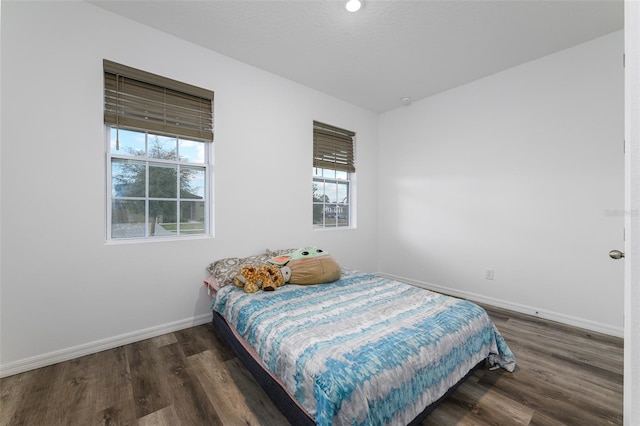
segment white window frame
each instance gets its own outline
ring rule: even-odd
[[[147,156],[148,152],[148,134],[156,135],[152,132],[147,132],[143,130],[119,128],[123,130],[129,130],[145,134],[145,156],[139,156],[123,154],[113,154],[111,147],[111,129],[116,126],[105,125],[105,144],[106,150],[105,154],[106,162],[106,206],[105,235],[107,243],[120,243],[183,240],[209,238],[213,237],[213,160],[213,143],[202,142],[204,147],[204,163],[160,159]],[[180,233],[180,188],[179,179],[177,179],[177,198],[159,198],[149,197],[148,176],[149,165],[168,164],[177,166],[179,176],[180,166],[205,168],[205,186],[204,199],[199,201],[204,201],[204,223],[205,229],[204,233],[195,234],[187,233]],[[126,199],[145,200],[145,217],[144,236],[112,238],[112,216],[114,199]],[[114,158],[146,163],[145,197],[114,197],[112,185],[112,162]],[[169,201],[176,201],[177,233],[168,235],[149,235],[149,202],[154,200]]]
[[[327,183],[339,183],[347,185],[347,193],[348,193],[346,205],[348,210],[347,214],[348,222],[344,225],[338,225],[339,218],[338,216],[338,212],[334,212],[336,223],[335,225],[327,225],[326,221],[327,217],[326,212],[328,206],[336,205],[336,209],[341,203],[335,203],[322,201],[320,202],[313,200],[314,216],[315,214],[315,206],[322,205],[323,206],[323,223],[319,224],[313,223],[314,230],[328,230],[351,229],[356,228],[356,212],[354,200],[356,199],[355,194],[355,189],[356,173],[346,172],[347,177],[346,179],[317,176],[316,169],[319,169],[314,166],[312,174],[312,182],[314,185],[318,182]],[[328,168],[323,168],[326,170],[333,170]]]
[[[332,230],[355,229],[357,213],[356,208],[356,158],[357,154],[356,133],[352,131],[314,120],[313,125],[313,149],[312,182],[313,193],[312,202],[312,226],[314,230]],[[347,193],[346,202],[341,204],[339,198],[339,185],[346,185]],[[346,223],[341,223],[340,211],[342,206],[347,208]],[[320,198],[316,198],[316,184],[324,189]],[[335,191],[327,191],[327,184],[336,186]]]

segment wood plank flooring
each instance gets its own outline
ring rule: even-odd
[[[203,325],[32,371],[0,379],[0,425],[54,426],[59,425],[166,425],[170,426],[207,425],[289,425],[211,325]],[[518,359],[516,372],[478,370],[422,422],[423,426],[480,425],[549,425],[622,425],[623,340],[484,305]]]
[[[518,359],[516,372],[479,370],[464,383],[422,423],[423,426],[432,425],[622,425],[623,340],[613,337],[483,305]]]

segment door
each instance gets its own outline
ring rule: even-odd
[[[625,243],[625,270],[624,373],[624,425],[631,426],[640,425],[640,3],[636,0],[626,0],[625,5],[625,140],[626,145],[625,166],[625,206],[626,210],[625,221],[626,236]]]

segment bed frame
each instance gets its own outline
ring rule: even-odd
[[[301,426],[315,426],[315,421],[294,401],[293,401],[287,392],[261,365],[245,348],[242,343],[238,341],[230,326],[227,322],[219,313],[214,311],[212,323],[214,328],[219,332],[232,349],[237,356],[272,400],[276,406],[292,425]],[[484,359],[474,367],[459,381],[453,386],[439,399],[425,408],[426,409],[408,424],[411,426],[416,426],[425,418],[463,382],[479,368],[485,365]]]

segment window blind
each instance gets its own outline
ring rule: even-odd
[[[109,125],[147,131],[168,136],[175,136],[207,142],[213,142],[213,105],[214,92],[174,80],[104,60],[104,123]]]
[[[353,139],[356,133],[322,123],[314,121],[313,126],[313,167],[325,168],[353,173],[355,172],[354,143]]]

